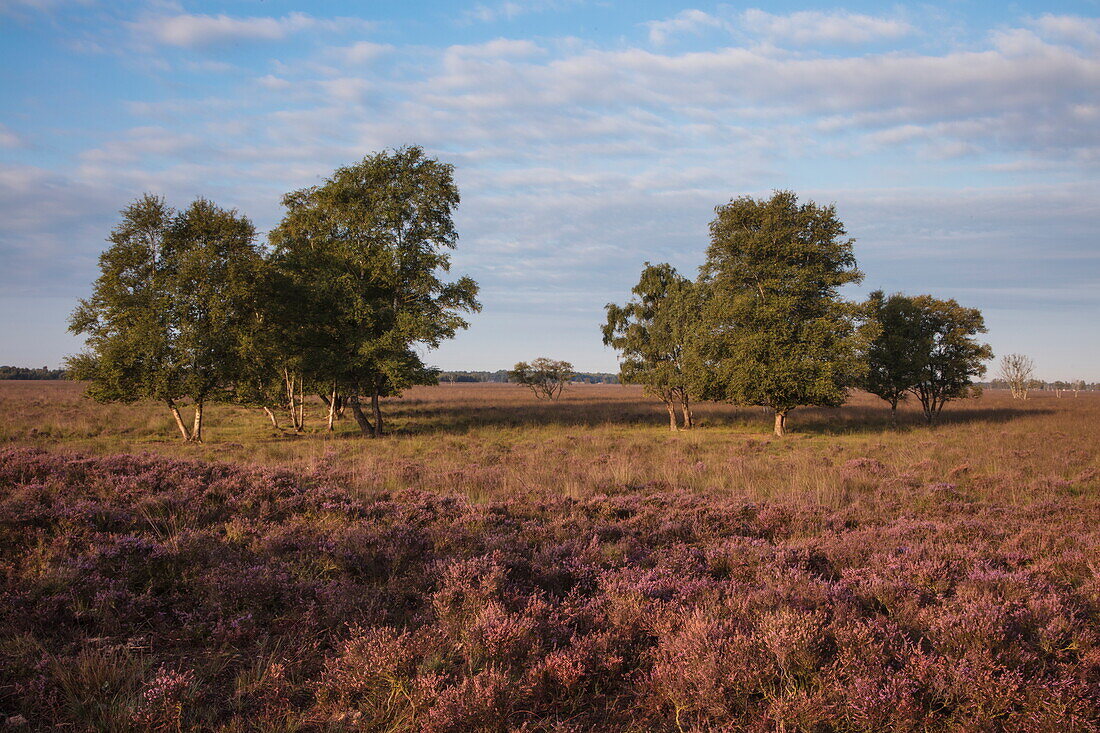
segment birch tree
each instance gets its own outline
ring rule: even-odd
[[[255,284],[263,264],[250,220],[201,198],[179,213],[159,198],[148,194],[122,211],[122,220],[109,237],[110,246],[100,257],[100,273],[90,298],[81,301],[70,318],[70,331],[87,336],[85,350],[67,362],[74,378],[89,381],[88,394],[95,399],[108,402],[150,399],[165,403],[184,441],[202,442],[204,409],[209,401],[229,398],[244,369],[244,337],[257,309]],[[179,410],[184,401],[194,408],[189,427]]]
[[[1029,389],[1033,381],[1034,367],[1034,361],[1028,356],[1016,353],[1006,355],[1001,358],[999,375],[1008,385],[1013,399],[1027,400]]]
[[[450,253],[459,241],[452,214],[460,201],[451,166],[426,156],[420,147],[411,147],[369,155],[355,165],[339,168],[321,184],[285,195],[286,216],[270,236],[278,290],[285,294],[280,318],[288,352],[299,355],[303,378],[325,393],[346,400],[362,433],[377,437],[384,433],[380,400],[416,384],[437,384],[439,372],[423,364],[419,351],[434,348],[468,325],[462,314],[480,310],[477,284],[468,276],[445,282],[450,266]],[[365,413],[362,399],[370,399],[371,416]]]
[[[606,306],[607,319],[602,329],[604,344],[620,351],[620,379],[622,383],[643,385],[644,391],[662,401],[668,413],[670,431],[681,429],[676,415],[679,410],[683,430],[694,426],[690,403],[685,361],[688,342],[698,314],[694,283],[682,276],[669,264],[651,265],[647,262],[638,283],[632,290],[635,298],[622,307],[611,303]]]

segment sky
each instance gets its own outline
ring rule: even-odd
[[[454,165],[461,198],[452,271],[478,280],[483,308],[469,328],[426,358],[440,368],[496,370],[539,355],[568,360],[584,371],[616,371],[616,355],[600,343],[605,303],[624,303],[645,262],[669,262],[691,277],[703,262],[714,207],[742,195],[765,197],[778,188],[838,209],[867,278],[845,294],[856,299],[875,289],[950,298],[983,311],[994,352],[1030,354],[1042,379],[1100,378],[1100,1],[903,4],[736,3],[570,0],[346,2],[99,0],[0,0],[0,363],[55,367],[82,345],[65,327],[76,300],[89,295],[105,240],[124,206],[144,192],[159,193],[180,209],[200,195],[250,216],[263,236],[282,217],[281,197],[373,152],[413,144]]]

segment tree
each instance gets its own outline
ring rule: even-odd
[[[372,437],[384,434],[379,398],[397,394],[413,384],[436,384],[439,372],[423,364],[416,347],[434,348],[468,325],[459,312],[478,312],[477,284],[467,276],[448,283],[440,277],[450,269],[450,254],[459,239],[451,215],[460,201],[451,166],[427,157],[419,146],[371,154],[355,165],[339,168],[320,185],[288,193],[283,199],[288,213],[271,235],[277,297],[273,317],[301,376],[318,391],[343,401],[345,397],[361,430]],[[362,410],[361,397],[370,397],[374,422]]]
[[[867,391],[880,397],[891,405],[891,425],[897,425],[897,406],[919,382],[930,352],[922,327],[923,323],[922,312],[913,299],[900,293],[885,297],[882,291],[874,291],[866,302],[867,316],[877,327],[877,334],[867,348],[868,370],[863,386]]]
[[[529,362],[518,362],[509,373],[509,380],[530,388],[537,398],[556,399],[561,393],[574,374],[572,366],[569,362],[540,357]]]
[[[620,382],[644,385],[645,392],[662,400],[668,410],[670,430],[678,430],[676,410],[680,409],[684,430],[694,426],[689,399],[689,382],[684,370],[687,344],[697,316],[694,283],[682,276],[669,264],[651,265],[647,262],[638,283],[632,290],[636,297],[624,306],[606,305],[607,320],[603,327],[603,343],[621,352]]]
[[[198,199],[182,212],[173,211],[160,197],[146,195],[122,211],[122,220],[108,239],[112,245],[100,256],[100,273],[89,299],[80,301],[70,320],[70,331],[87,336],[86,350],[67,362],[74,379],[90,381],[89,395],[100,401],[131,402],[142,398],[162,401],[170,408],[183,440],[202,442],[204,404],[228,396],[244,367],[242,343],[257,306],[253,288],[262,264],[251,222],[234,211],[223,209],[204,199]],[[190,430],[184,422],[177,403],[188,398],[195,408]]]
[[[840,286],[861,281],[851,244],[833,206],[819,206],[812,202],[800,204],[792,191],[776,191],[770,199],[738,198],[716,208],[716,217],[710,224],[711,243],[700,276],[703,321],[693,341],[690,370],[694,393],[704,398],[769,407],[775,412],[774,434],[783,436],[789,411],[801,405],[840,405],[865,368],[862,350],[868,340],[868,331],[857,328],[858,306],[839,297]]]
[[[927,423],[933,423],[947,401],[968,396],[973,390],[973,378],[983,375],[986,370],[984,362],[992,358],[993,353],[989,345],[978,343],[973,337],[986,331],[981,311],[961,306],[953,299],[939,300],[927,295],[912,297],[912,302],[921,313],[920,342],[927,355],[920,372],[920,380],[909,390],[920,400]]]
[[[1029,387],[1033,381],[1034,361],[1029,357],[1021,354],[1013,353],[1002,357],[1000,363],[1000,376],[1008,385],[1013,399],[1027,399]]]
[[[877,333],[867,349],[868,368],[863,387],[891,404],[891,420],[896,426],[896,406],[909,392],[921,401],[926,421],[932,422],[947,401],[968,395],[973,388],[971,379],[984,373],[983,361],[991,357],[989,346],[976,343],[971,337],[986,330],[979,310],[960,307],[954,300],[942,301],[927,295],[913,297],[898,293],[885,298],[880,290],[872,293],[866,305],[868,316],[877,327]]]

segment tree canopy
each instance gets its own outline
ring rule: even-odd
[[[927,422],[933,422],[947,402],[970,394],[974,378],[981,376],[987,371],[984,362],[994,357],[990,345],[977,342],[974,337],[987,331],[982,314],[978,309],[960,306],[954,299],[940,300],[928,295],[920,295],[911,299],[921,314],[920,341],[928,356],[920,370],[920,378],[910,390],[920,401]]]
[[[243,368],[243,345],[258,305],[253,287],[262,268],[262,257],[255,244],[255,231],[249,219],[200,198],[181,213],[171,209],[162,198],[147,194],[122,211],[122,220],[107,239],[111,244],[100,258],[100,273],[90,298],[80,301],[70,320],[70,331],[87,336],[85,351],[67,360],[72,378],[89,381],[89,395],[98,400],[130,402],[141,398],[162,401],[169,407],[184,440],[201,441],[204,403],[231,391]],[[191,429],[184,424],[176,402],[187,399],[194,404],[194,417]]]
[[[777,191],[767,200],[743,196],[716,208],[716,217],[710,224],[711,241],[700,276],[702,319],[693,342],[691,371],[694,392],[704,398],[771,407],[775,413],[775,434],[783,435],[788,411],[803,405],[840,405],[865,368],[862,351],[868,334],[857,328],[858,306],[839,297],[839,288],[862,279],[853,254],[852,243],[833,207],[800,202],[791,191]]]
[[[681,275],[669,264],[652,265],[646,262],[638,283],[632,290],[635,298],[622,307],[612,303],[606,306],[607,320],[602,329],[604,343],[620,352],[620,379],[623,383],[643,385],[646,392],[662,400],[669,414],[670,429],[677,430],[676,408],[680,408],[684,428],[692,428],[693,422],[689,400],[689,381],[685,369],[686,349],[698,314],[694,283]]]
[[[468,325],[460,313],[480,311],[476,283],[467,276],[448,283],[440,277],[450,269],[450,254],[459,239],[451,215],[460,201],[451,166],[427,157],[419,147],[411,147],[369,155],[355,165],[339,168],[321,185],[288,193],[284,198],[287,214],[271,235],[277,297],[272,320],[306,377],[346,393],[361,429],[372,436],[383,434],[379,397],[396,394],[410,385],[436,383],[437,371],[423,364],[416,347],[434,348]],[[371,397],[374,414],[373,425],[360,408],[360,396]]]
[[[869,296],[866,306],[869,320],[876,326],[876,335],[868,349],[868,372],[864,382],[865,389],[891,403],[892,421],[896,423],[896,405],[910,393],[919,398],[927,421],[935,420],[946,401],[968,395],[974,377],[985,373],[984,361],[993,356],[989,346],[975,342],[973,336],[986,330],[979,310],[963,307],[953,300],[943,301],[929,295],[909,296],[899,293],[887,297],[879,290]]]
[[[898,293],[886,297],[882,291],[874,291],[866,303],[867,319],[877,326],[877,333],[867,348],[868,369],[863,385],[866,390],[888,402],[891,407],[891,420],[896,423],[897,406],[921,379],[922,372],[929,357],[930,349],[924,329],[925,320],[922,311],[912,298]]]
[[[556,399],[573,376],[573,365],[566,361],[555,360],[544,357],[539,357],[529,362],[518,362],[509,373],[509,381],[529,387],[537,398]]]

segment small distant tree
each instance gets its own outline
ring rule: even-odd
[[[973,379],[984,374],[986,370],[984,363],[993,357],[991,346],[975,341],[976,334],[987,332],[980,310],[961,306],[954,299],[940,300],[922,294],[911,299],[921,313],[921,346],[928,350],[925,362],[920,371],[920,379],[910,390],[921,402],[926,422],[933,423],[947,401],[973,395]]]
[[[509,373],[509,381],[529,387],[537,398],[556,399],[561,393],[574,374],[573,367],[569,362],[540,357],[529,362],[518,362]]]
[[[262,257],[254,243],[255,231],[249,219],[199,198],[181,213],[173,210],[159,197],[146,195],[122,211],[122,221],[108,238],[112,245],[100,256],[100,273],[89,299],[80,301],[70,320],[70,331],[87,336],[86,351],[69,359],[68,366],[73,378],[90,382],[89,393],[96,400],[109,402],[151,399],[166,403],[184,440],[202,442],[204,405],[213,400],[229,398],[245,367],[243,343],[257,308],[254,286],[262,266]],[[181,400],[189,400],[195,409],[190,429],[184,422],[178,406]]]
[[[690,371],[695,395],[705,398],[768,407],[775,413],[774,433],[784,435],[786,417],[792,409],[804,405],[838,406],[846,400],[848,388],[857,384],[866,368],[863,352],[870,333],[857,327],[860,307],[839,297],[840,287],[863,279],[853,254],[852,244],[833,206],[819,206],[813,202],[799,203],[794,192],[778,191],[768,199],[739,198],[716,208],[717,217],[710,224],[711,241],[700,277],[702,309],[700,326],[693,341]]]
[[[1030,357],[1016,353],[1003,356],[1000,362],[1000,376],[1008,385],[1013,399],[1027,399],[1029,389],[1033,382],[1034,362]]]
[[[693,428],[685,364],[685,355],[690,334],[697,318],[694,283],[682,276],[669,264],[651,265],[647,262],[638,283],[632,290],[636,298],[622,307],[611,303],[606,306],[607,320],[603,327],[603,343],[621,352],[620,379],[622,383],[641,384],[646,392],[662,400],[668,412],[670,430],[678,430],[676,410],[680,409],[683,430]]]

